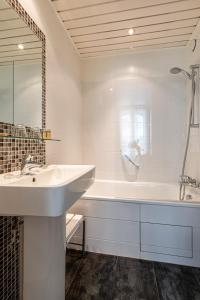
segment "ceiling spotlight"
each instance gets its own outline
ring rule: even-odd
[[[23,44],[19,44],[17,45],[18,49],[23,50],[24,49],[24,45]]]
[[[132,73],[135,71],[135,68],[132,66],[129,67],[129,72]]]
[[[131,27],[128,31],[129,36],[130,35],[133,35],[134,33],[134,29],[132,28]]]

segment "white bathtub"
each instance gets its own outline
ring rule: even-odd
[[[178,201],[179,191],[179,185],[175,184],[144,182],[131,182],[114,181],[96,180],[92,187],[87,192],[71,209],[71,213],[84,215],[86,220],[86,246],[88,251],[136,258],[180,264],[200,267],[200,194],[193,189],[187,189],[186,194],[191,194],[193,198],[191,200],[183,201]],[[80,230],[74,238],[76,242],[81,242],[82,230]]]
[[[95,182],[83,197],[85,199],[100,199],[104,200],[107,199],[119,201],[132,201],[159,202],[159,201],[163,203],[168,202],[176,202],[173,204],[190,204],[194,203],[196,205],[200,204],[200,191],[190,188],[186,188],[186,195],[191,195],[193,199],[189,200],[179,201],[179,184],[175,183],[167,183],[145,182],[132,182],[118,181],[100,180],[96,180]]]

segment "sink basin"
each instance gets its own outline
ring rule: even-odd
[[[38,167],[34,172],[34,169],[30,171],[36,174],[32,175],[28,175],[20,176],[18,172],[0,175],[0,215],[31,216],[38,216],[55,217],[63,215],[73,203],[81,197],[84,192],[86,192],[94,180],[95,170],[95,166],[83,165],[51,165],[43,169]]]

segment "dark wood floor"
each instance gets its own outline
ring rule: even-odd
[[[145,261],[128,258],[89,253],[83,258],[76,258],[77,253],[71,252],[66,259],[66,300],[200,300],[200,269],[169,264]]]

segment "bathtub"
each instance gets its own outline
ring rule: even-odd
[[[116,201],[129,201],[138,202],[136,201],[151,203],[155,202],[159,202],[162,204],[171,202],[175,204],[179,204],[185,205],[189,204],[192,205],[196,205],[200,204],[200,191],[193,188],[186,188],[186,195],[190,195],[191,199],[187,198],[189,200],[179,201],[179,184],[175,183],[167,183],[145,182],[130,182],[120,181],[100,180],[96,180],[94,184],[90,187],[86,194],[83,197],[83,199],[115,200]]]
[[[186,194],[192,195],[192,199],[185,201],[179,201],[179,185],[175,183],[133,182],[97,180],[87,192],[70,210],[70,212],[84,215],[86,222],[86,249],[91,252],[109,254],[148,260],[164,262],[200,267],[200,196],[199,192],[187,187]],[[82,235],[82,229],[80,229],[74,237],[74,241],[80,243]]]

